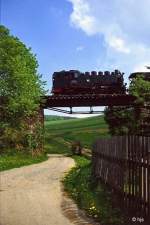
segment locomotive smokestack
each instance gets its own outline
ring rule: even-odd
[[[92,70],[91,75],[97,75],[97,72],[95,71],[93,71]]]

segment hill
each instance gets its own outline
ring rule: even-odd
[[[44,117],[45,121],[51,121],[64,120],[72,119],[74,117],[65,117],[67,116],[63,117],[65,116],[50,115],[45,115]],[[74,119],[76,119],[75,117]]]
[[[105,136],[108,135],[108,128],[103,116],[97,116],[95,117],[86,118],[78,119],[73,119],[65,120],[45,121],[45,149],[47,153],[70,153],[70,149],[69,145],[72,141],[76,140],[80,141],[83,147],[90,148],[90,150],[94,141],[95,140],[101,136]]]

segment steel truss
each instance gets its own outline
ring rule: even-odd
[[[50,110],[59,112],[69,114],[97,114],[105,112],[103,111],[94,111],[92,106],[91,108],[90,106],[90,110],[88,111],[76,111],[76,112],[72,110],[72,108],[71,106],[69,112],[68,110],[64,110],[59,108],[52,107],[50,108],[46,108]]]

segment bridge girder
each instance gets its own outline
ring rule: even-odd
[[[86,95],[57,95],[59,96],[54,95],[48,96],[44,96],[42,99],[41,107],[45,109],[55,107],[78,107],[105,106],[133,106],[136,99],[134,96],[126,94],[127,95],[115,94],[91,94],[93,95],[88,94]]]

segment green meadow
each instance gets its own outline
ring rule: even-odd
[[[44,133],[45,139],[45,147],[44,145],[45,153],[41,156],[33,157],[28,154],[23,153],[19,153],[14,149],[7,150],[5,154],[0,155],[0,171],[6,170],[8,169],[15,168],[40,162],[47,159],[46,153],[71,154],[70,145],[71,141],[77,140],[81,141],[82,146],[87,148],[91,148],[93,141],[98,137],[107,135],[108,128],[104,120],[103,116],[94,117],[90,118],[82,119],[72,119],[64,117],[54,116],[45,116],[45,135]]]
[[[62,120],[50,121],[46,120],[45,123],[45,151],[48,153],[52,153],[65,154],[70,153],[70,151],[69,144],[73,141],[80,141],[82,146],[85,148],[87,148],[91,149],[92,147],[93,142],[98,138],[102,136],[108,136],[108,127],[104,120],[104,116],[95,116],[95,117],[76,119]]]

